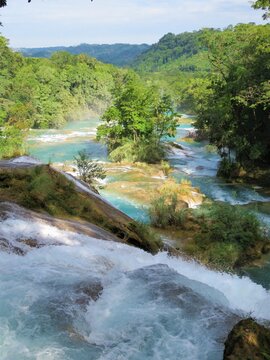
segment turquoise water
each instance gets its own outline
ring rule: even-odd
[[[178,127],[176,136],[172,140],[180,144],[184,150],[177,149],[169,155],[169,160],[172,166],[176,169],[175,176],[178,179],[187,178],[191,181],[193,186],[200,188],[202,192],[212,199],[241,205],[258,202],[269,202],[270,198],[251,186],[243,185],[229,184],[222,180],[216,177],[217,168],[220,160],[219,156],[215,153],[207,151],[207,142],[197,143],[187,143],[182,141],[181,138],[185,137],[189,131],[195,129],[189,124],[182,124]],[[96,128],[99,122],[99,118],[90,118],[92,119],[70,122],[64,128],[57,130],[41,130],[32,132],[29,141],[29,153],[46,163],[51,162],[58,162],[73,161],[74,156],[81,150],[86,150],[92,158],[104,161],[108,161],[107,156],[107,150],[105,146],[95,141]],[[142,211],[142,216],[146,216],[145,212],[136,208],[133,203],[127,202],[121,202],[119,198],[115,198],[110,194],[110,200],[119,208],[137,218]],[[268,219],[268,215],[266,215],[266,220]]]
[[[196,143],[186,143],[180,139],[184,137],[194,128],[189,124],[182,124],[178,127],[176,136],[172,140],[183,146],[183,150],[176,149],[175,152],[170,154],[169,159],[171,164],[176,170],[174,176],[178,179],[186,178],[190,180],[193,186],[199,187],[202,192],[212,199],[241,205],[251,204],[253,206],[252,210],[270,227],[270,212],[263,209],[268,208],[270,199],[260,191],[247,185],[243,185],[229,184],[222,180],[216,177],[217,168],[220,160],[218,154],[207,151],[206,142]],[[92,158],[107,161],[107,151],[105,146],[95,141],[96,128],[99,122],[97,118],[71,122],[61,129],[57,130],[48,130],[32,131],[29,143],[30,154],[45,162],[57,162],[72,161],[74,156],[81,150],[85,150],[90,154]],[[137,220],[146,222],[149,220],[145,209],[135,203],[117,195],[102,191],[102,195],[112,203],[116,207],[131,217]],[[266,287],[270,287],[270,262],[263,268],[250,269],[249,273],[252,278]]]
[[[91,119],[76,121],[68,123],[65,127],[58,130],[36,130],[32,131],[28,141],[30,154],[45,163],[54,162],[52,163],[58,162],[73,161],[75,155],[82,150],[86,150],[93,159],[107,160],[107,151],[106,146],[95,141],[96,128],[99,121],[96,117]]]
[[[147,212],[147,211],[144,207],[126,199],[122,196],[116,195],[110,193],[105,190],[101,190],[100,192],[102,196],[108,200],[110,202],[118,209],[125,213],[132,218],[138,221],[143,222],[149,222],[149,218]]]
[[[34,216],[29,219],[19,212],[12,212],[0,218],[0,236],[14,246],[24,246],[26,254],[22,256],[0,251],[0,360],[191,360],[222,360],[225,340],[232,327],[240,318],[252,316],[260,320],[270,320],[270,293],[263,288],[269,286],[270,262],[265,277],[254,268],[248,273],[251,278],[212,271],[195,262],[169,256],[163,252],[153,255],[137,248],[118,243],[94,239],[83,234],[57,228],[54,221],[47,223]],[[214,177],[217,155],[205,153],[203,144],[188,146],[184,153],[174,154],[171,159],[177,166],[177,176],[188,178],[204,187],[205,191],[219,198],[225,195],[238,201],[252,201],[256,193],[248,187],[230,189]],[[33,154],[43,159],[53,157],[56,161],[71,160],[79,149],[93,150],[94,120],[69,124],[65,129],[33,133],[30,141]],[[136,219],[146,219],[144,210],[125,199],[109,194],[105,190],[101,193],[117,207]],[[267,217],[270,211],[267,205],[260,201],[256,203],[258,213]],[[35,239],[42,247],[30,248],[19,241],[28,238]],[[102,158],[105,154],[100,150],[105,148],[95,142],[97,158]],[[98,299],[94,301],[88,293],[99,287]],[[187,131],[183,127],[178,131]]]

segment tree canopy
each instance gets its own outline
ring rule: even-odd
[[[265,20],[270,17],[270,0],[258,0],[253,3],[253,8],[256,9],[261,9],[265,11],[265,14],[264,12],[263,17]]]
[[[161,141],[164,136],[173,136],[176,128],[176,122],[174,118],[172,99],[167,94],[160,94],[158,90],[152,87],[146,86],[139,77],[139,76],[130,71],[124,78],[123,82],[116,87],[114,96],[113,105],[107,109],[102,118],[103,124],[98,127],[97,137],[104,140],[108,146],[110,153],[118,148],[124,146],[127,153],[127,143],[131,148],[130,152],[136,152],[135,160],[140,161],[144,160],[152,162],[160,160],[164,155],[161,151]],[[120,155],[120,158],[125,158],[125,151],[121,151],[116,153]],[[151,156],[148,150],[151,148]],[[156,155],[152,154],[156,149]],[[140,157],[140,146],[142,149]]]
[[[212,71],[206,78],[192,81],[187,92],[193,99],[198,117],[196,123],[196,127],[206,133],[212,143],[216,145],[220,154],[224,160],[222,164],[229,170],[230,165],[243,167],[249,169],[255,166],[269,166],[270,162],[270,62],[269,42],[265,41],[270,38],[270,25],[241,24],[235,27],[230,27],[222,32],[205,31],[205,41],[208,48]]]
[[[21,55],[9,49],[7,40],[0,36],[0,144],[0,156],[7,156],[17,152],[23,151],[23,139],[27,134],[29,128],[54,128],[62,125],[71,118],[75,119],[79,117],[90,109],[97,113],[103,113],[106,107],[111,103],[114,84],[117,78],[121,78],[123,70],[118,69],[110,65],[103,64],[94,59],[82,54],[76,56],[63,52],[56,53],[49,59],[25,58]]]

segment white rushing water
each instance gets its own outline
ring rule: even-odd
[[[123,244],[100,240],[76,233],[62,230],[38,220],[28,220],[16,215],[2,216],[0,227],[0,239],[6,239],[13,247],[21,245],[20,240],[35,239],[38,243],[48,245],[35,249],[23,244],[26,255],[22,256],[0,250],[0,360],[22,360],[26,359],[49,360],[89,359],[110,360],[157,360],[161,359],[176,360],[215,360],[222,359],[223,343],[232,326],[243,316],[251,313],[255,317],[270,320],[270,293],[247,278],[214,272],[194,262],[169,257],[166,253],[160,253],[154,256],[141,250]]]

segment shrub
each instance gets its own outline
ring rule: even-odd
[[[256,241],[262,240],[264,236],[259,221],[254,214],[242,208],[226,204],[216,204],[211,206],[209,212],[206,218],[208,220],[201,223],[203,231],[197,235],[199,241],[226,243],[236,244],[242,248],[245,249],[256,244]]]
[[[223,158],[220,163],[219,166],[217,174],[217,176],[226,178],[230,179],[231,178],[235,178],[238,176],[239,170],[239,164],[227,158]]]
[[[148,251],[154,254],[161,250],[163,244],[160,238],[157,234],[157,233],[152,230],[150,226],[142,222],[133,222],[130,226],[132,230],[136,232],[136,233],[142,241],[143,242],[143,246],[139,246],[144,248],[144,250]]]
[[[106,176],[105,170],[104,170],[103,166],[98,163],[97,162],[92,160],[86,152],[87,151],[80,151],[77,156],[74,157],[79,173],[80,179],[84,181],[89,184],[93,184],[94,183],[96,179],[104,179]]]
[[[260,223],[256,216],[245,209],[227,204],[213,204],[206,206],[202,206],[200,209],[192,211],[194,219],[199,227],[192,240],[184,246],[184,250],[190,255],[194,256],[205,263],[210,264],[220,269],[225,270],[232,269],[237,266],[240,266],[259,257],[264,245],[268,240]]]
[[[161,163],[161,168],[164,175],[164,176],[168,177],[169,175],[172,171],[172,169],[170,165],[167,161],[162,160]]]
[[[110,154],[110,159],[114,162],[121,162],[123,161],[134,162],[134,146],[133,142],[129,142],[131,141],[127,142],[124,145],[120,146],[113,150]]]
[[[149,217],[152,225],[159,228],[165,228],[169,226],[177,226],[184,227],[186,216],[185,209],[179,209],[176,195],[169,197],[162,196],[152,201],[148,210]]]
[[[153,140],[141,140],[136,142],[132,141],[127,141],[122,145],[113,150],[110,154],[110,159],[115,162],[119,162],[123,161],[134,162],[158,163],[165,157],[166,153],[166,147],[162,144],[158,144]]]

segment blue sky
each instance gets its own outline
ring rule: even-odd
[[[195,30],[204,27],[225,27],[230,24],[249,22],[262,23],[261,12],[252,10],[250,0],[93,0],[76,0],[76,7],[73,0],[33,0],[29,5],[26,0],[8,0],[8,6],[1,10],[1,21],[4,26],[1,30],[2,34],[9,38],[11,47],[31,47],[65,45],[74,45],[82,43],[115,43],[119,42],[138,43],[156,43],[160,37],[169,32],[177,33]]]

